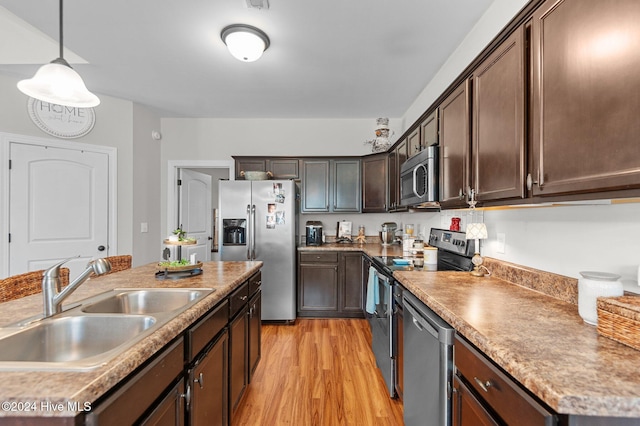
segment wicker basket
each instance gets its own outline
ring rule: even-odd
[[[636,296],[622,296],[611,298],[598,298],[597,302],[598,320],[597,331],[601,335],[619,342],[640,351],[640,297]]]

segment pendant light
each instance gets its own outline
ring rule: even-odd
[[[253,62],[260,58],[265,50],[269,47],[270,41],[267,35],[261,30],[253,26],[242,24],[234,24],[224,28],[221,33],[221,37],[230,52],[235,58],[244,62]]]
[[[100,102],[99,98],[88,90],[79,74],[75,71],[63,57],[63,0],[59,0],[59,57],[51,62],[40,67],[33,78],[19,81],[17,85],[18,89],[25,94],[33,98],[50,103],[64,106],[86,108],[97,106]]]

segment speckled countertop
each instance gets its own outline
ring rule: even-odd
[[[640,352],[598,334],[595,327],[585,324],[577,311],[577,280],[493,259],[485,259],[485,263],[493,273],[491,277],[476,278],[465,272],[444,272],[398,271],[393,274],[403,285],[512,376],[560,414],[640,418]],[[402,251],[398,245],[383,247],[379,244],[354,245],[343,249],[344,244],[327,244],[319,247],[300,247],[299,251],[320,250],[361,250],[370,256],[383,255],[401,255]]]
[[[47,417],[52,416],[62,417],[75,416],[75,412],[40,409],[41,403],[62,404],[66,408],[68,403],[92,403],[124,378],[223,299],[261,267],[263,262],[208,262],[203,265],[203,273],[198,276],[177,280],[155,280],[156,264],[151,264],[112,274],[90,279],[79,287],[68,300],[68,304],[116,288],[148,288],[152,287],[191,288],[214,288],[213,292],[142,340],[104,365],[88,371],[0,371],[0,402],[36,403],[36,411],[24,410],[10,410],[0,409],[0,417],[41,416]],[[34,315],[42,314],[42,296],[38,294],[2,304],[0,311],[0,326],[4,326]]]

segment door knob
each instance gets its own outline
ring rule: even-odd
[[[98,251],[103,251],[107,248],[103,245],[98,246]]]

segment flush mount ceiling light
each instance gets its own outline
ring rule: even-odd
[[[79,74],[75,71],[63,57],[63,0],[59,0],[59,57],[51,62],[40,67],[33,78],[19,81],[17,85],[18,89],[25,94],[33,98],[50,103],[64,106],[86,108],[97,106],[100,102],[99,98],[88,90]]]
[[[262,31],[255,27],[243,24],[233,24],[224,28],[221,33],[221,38],[226,45],[232,55],[239,60],[246,62],[253,62],[260,58],[265,50],[269,47],[270,41],[267,35]]]

